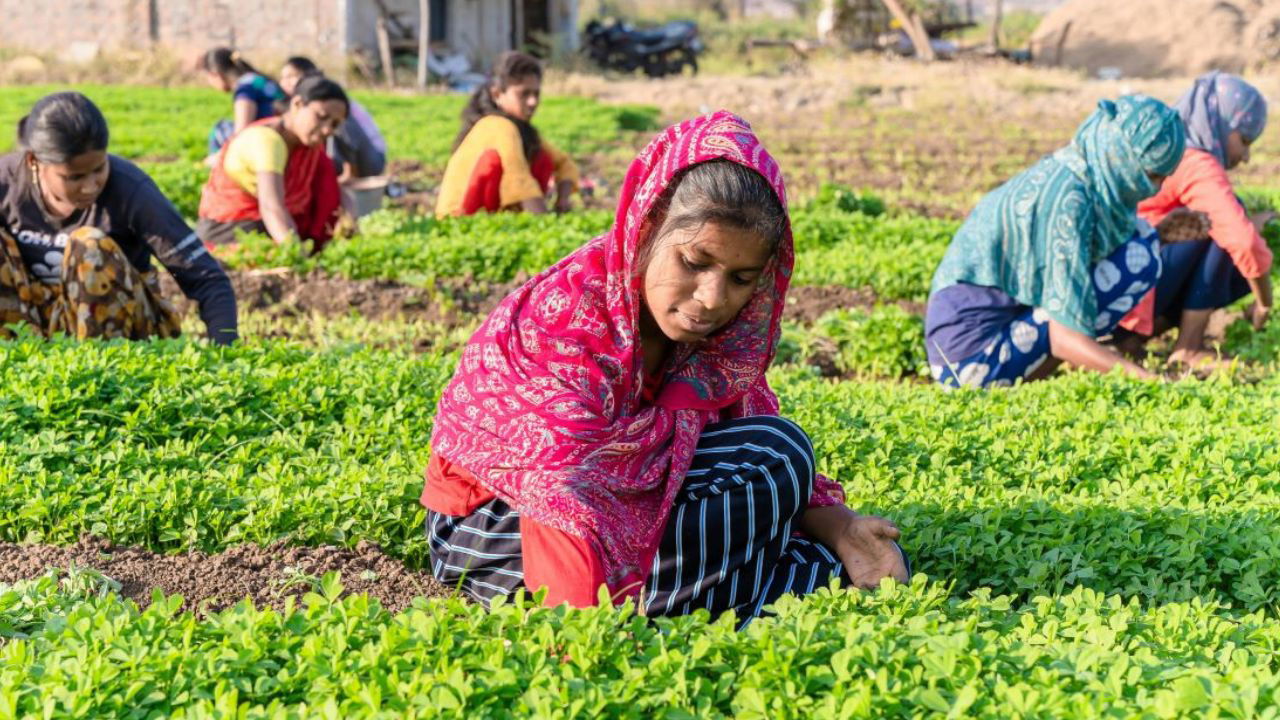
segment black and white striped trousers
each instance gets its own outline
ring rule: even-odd
[[[787,593],[803,595],[825,586],[834,575],[848,582],[842,563],[830,549],[815,541],[791,534],[812,493],[815,473],[814,453],[808,436],[792,421],[777,416],[755,416],[709,425],[704,429],[683,486],[676,499],[641,600],[647,616],[686,614],[703,607],[716,616],[731,608],[743,620],[761,615],[762,609]],[[502,500],[494,499],[464,518],[429,512],[426,521],[434,574],[442,583],[456,585],[486,606],[495,595],[508,595],[524,584],[518,513]]]

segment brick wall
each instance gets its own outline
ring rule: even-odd
[[[364,0],[0,0],[0,17],[5,25],[0,44],[56,55],[73,42],[97,42],[104,50],[149,48],[158,44],[183,52],[219,45],[234,45],[251,55],[256,52],[275,57],[296,52],[325,57],[343,53],[346,2],[360,2]]]

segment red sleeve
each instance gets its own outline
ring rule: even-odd
[[[599,588],[606,583],[604,569],[598,555],[587,541],[521,516],[520,523],[524,570],[524,584],[533,591],[546,586],[548,592],[543,603],[551,608],[566,602],[573,607],[586,607],[597,605]]]
[[[1174,190],[1182,206],[1208,214],[1212,224],[1211,235],[1214,241],[1228,253],[1239,271],[1247,278],[1256,278],[1269,274],[1272,263],[1272,253],[1237,198],[1224,167],[1209,153],[1198,150],[1188,150],[1177,171],[1166,182],[1175,182]]]
[[[807,508],[816,508],[841,505],[845,505],[846,497],[843,487],[837,482],[818,472],[815,478],[815,484]]]

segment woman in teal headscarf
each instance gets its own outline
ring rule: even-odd
[[[1148,377],[1151,373],[1100,344],[1096,338],[1109,334],[1134,303],[1154,285],[1160,270],[1157,233],[1134,214],[1139,202],[1155,194],[1165,176],[1175,171],[1186,145],[1185,127],[1176,112],[1157,100],[1137,95],[1103,102],[1078,130],[1071,144],[1055,152],[983,198],[953,240],[934,276],[926,321],[926,343],[934,378],[943,385],[985,387],[1044,377],[1062,361],[1104,372],[1118,365],[1135,376]],[[1200,222],[1178,214],[1160,232],[1182,233],[1184,224]]]

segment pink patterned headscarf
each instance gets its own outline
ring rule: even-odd
[[[642,403],[643,363],[638,328],[643,280],[636,266],[650,209],[682,170],[709,160],[729,160],[753,169],[769,182],[786,210],[786,194],[780,170],[744,120],[723,110],[672,126],[654,139],[629,167],[612,228],[534,278],[501,302],[469,340],[453,379],[441,397],[432,440],[433,452],[461,467],[526,517],[589,541],[600,555],[610,589],[623,595],[634,594],[645,577],[704,426],[726,418],[777,414],[777,400],[763,378],[779,340],[781,315],[794,261],[790,223],[757,291],[733,322],[698,344],[677,346],[663,369],[665,381],[653,405]]]

